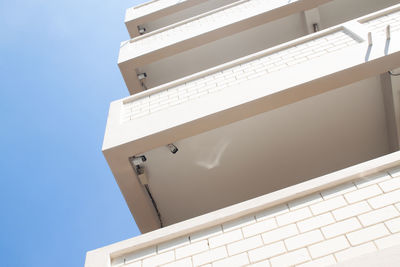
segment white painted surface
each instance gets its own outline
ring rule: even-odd
[[[355,18],[361,16],[398,4],[398,0],[371,1],[359,0],[335,0],[327,3],[319,7],[319,11],[321,20],[322,28],[330,27],[333,25],[347,21]],[[331,12],[336,11],[338,12]]]
[[[224,8],[220,11],[213,11],[210,15],[202,16],[197,19],[191,20],[183,24],[180,23],[173,27],[163,29],[154,33],[141,36],[130,41],[128,44],[124,45],[123,50],[120,55],[119,62],[127,60],[126,56],[134,58],[139,56],[161,48],[165,46],[180,42],[211,31],[263,13],[281,6],[288,4],[288,0],[277,0],[273,1],[257,0],[250,0],[246,1],[243,1],[238,4],[228,8]],[[289,1],[290,2],[294,2],[299,0]]]
[[[397,178],[388,175],[380,176],[375,175],[353,181],[354,178],[381,171],[386,166],[399,165],[398,153],[347,170],[292,186],[278,184],[285,189],[252,200],[253,195],[245,195],[246,202],[237,203],[242,196],[229,189],[239,187],[245,192],[247,185],[251,185],[250,192],[262,187],[261,195],[274,190],[273,186],[259,185],[257,181],[271,180],[257,177],[271,175],[271,168],[262,169],[266,162],[272,162],[267,152],[282,151],[282,145],[289,145],[290,149],[297,148],[290,142],[295,139],[294,145],[304,145],[298,154],[289,150],[276,162],[285,164],[282,169],[290,171],[296,180],[286,180],[291,185],[313,176],[309,172],[323,172],[355,163],[387,152],[386,128],[383,122],[382,100],[378,91],[377,72],[395,67],[395,56],[390,60],[388,55],[397,53],[399,40],[396,32],[388,50],[384,50],[383,37],[374,38],[374,45],[362,60],[365,44],[350,47],[343,53],[333,53],[311,62],[301,62],[268,77],[258,77],[256,83],[249,80],[246,87],[232,86],[231,91],[233,102],[224,106],[223,93],[213,98],[211,105],[212,112],[207,115],[194,112],[199,118],[220,112],[225,108],[239,109],[247,103],[256,102],[266,95],[260,85],[271,83],[275,86],[269,93],[276,93],[285,88],[297,88],[304,84],[331,78],[332,73],[340,73],[347,79],[346,87],[294,104],[275,110],[281,124],[286,118],[284,109],[299,108],[298,112],[289,112],[287,117],[295,131],[278,131],[280,137],[287,137],[275,151],[269,147],[252,148],[246,151],[248,145],[275,145],[269,132],[280,128],[261,122],[273,113],[255,112],[253,116],[241,117],[242,121],[220,128],[213,126],[219,137],[212,141],[212,134],[202,129],[188,133],[186,139],[180,138],[179,148],[186,140],[198,152],[208,145],[205,155],[215,147],[214,141],[239,136],[241,141],[234,143],[238,152],[227,152],[229,145],[222,143],[222,151],[208,161],[204,159],[200,162],[218,164],[207,168],[207,173],[223,164],[225,156],[234,168],[227,171],[227,175],[216,175],[226,180],[220,181],[201,172],[198,177],[191,177],[197,171],[174,174],[175,169],[185,172],[186,164],[169,164],[158,147],[161,141],[150,150],[149,166],[156,163],[163,167],[159,176],[151,176],[178,179],[172,183],[160,180],[151,185],[157,192],[157,184],[167,187],[173,185],[173,192],[181,193],[189,201],[195,190],[187,190],[193,181],[199,196],[194,205],[210,199],[209,189],[226,190],[239,199],[232,200],[236,205],[129,240],[87,253],[86,267],[121,266],[188,266],[200,264],[211,264],[215,266],[238,266],[250,263],[277,266],[308,264],[313,262],[319,266],[399,245],[400,195]],[[328,118],[329,139],[339,136],[327,150],[332,158],[320,158],[323,154],[315,144],[325,134],[312,134],[307,130],[302,134],[313,140],[312,145],[304,143],[301,135],[306,126],[321,125],[318,110],[327,107],[330,112],[344,112],[346,116],[342,115],[337,117],[337,113],[329,121],[329,112],[324,114],[324,120]],[[117,156],[107,157],[109,161],[125,161],[131,151],[142,152],[145,142],[133,150],[124,142],[134,142],[147,136],[140,132],[136,137],[116,138],[106,145],[106,154],[117,151]],[[122,189],[126,180],[133,178],[126,163],[122,163],[116,172],[124,173],[117,179]],[[340,102],[340,110],[328,106],[335,100],[345,101],[351,99],[351,112]],[[175,212],[181,209],[179,202],[169,207],[169,223],[181,220],[173,217]],[[381,31],[381,26],[388,23],[386,16],[367,25],[373,25],[373,30]],[[373,67],[366,68],[369,77],[347,70],[361,65]],[[152,121],[170,129],[178,126],[164,119]],[[303,162],[305,153],[312,156],[311,161],[319,166],[311,168]],[[162,130],[149,126],[144,131],[149,135],[158,135]],[[355,134],[354,139],[346,143],[340,137],[344,131],[347,138],[350,132]],[[207,102],[194,100],[190,105],[189,112]],[[345,128],[335,124],[338,117],[348,119]],[[205,179],[206,190],[200,191],[196,180]],[[336,145],[358,146],[354,155],[354,147],[347,151]],[[368,109],[364,110],[362,105],[358,106],[356,101],[367,103]],[[393,24],[395,31],[399,28],[396,14]],[[203,143],[196,143],[196,137],[205,136]],[[171,115],[172,106],[164,111],[164,116]],[[189,215],[189,219],[201,212],[201,208]],[[344,61],[327,67],[334,62],[335,57]],[[183,114],[183,122],[194,114]],[[132,121],[139,126],[141,118],[137,117]],[[242,127],[250,121],[254,122],[253,127]],[[396,177],[397,170],[385,170]],[[270,176],[282,181],[282,174]],[[172,199],[170,195],[161,202],[166,203]],[[159,198],[165,197],[161,191],[155,195]],[[357,90],[363,88],[362,93],[351,95]],[[357,74],[356,80],[345,77]],[[223,108],[215,109],[218,100]],[[315,69],[315,73],[308,75],[310,69]],[[255,160],[256,168],[249,167]],[[254,159],[249,151],[258,155]],[[340,97],[340,91],[345,89],[345,93]],[[317,108],[311,103],[313,99],[316,103]],[[110,115],[115,119],[116,111]],[[252,130],[251,134],[246,134],[246,130]],[[342,131],[335,132],[335,126]],[[287,77],[294,78],[289,83]],[[298,115],[308,115],[299,119]],[[330,142],[323,140],[322,145]],[[328,101],[322,101],[328,95]],[[280,154],[272,153],[276,158]],[[228,124],[220,122],[219,126]],[[293,155],[297,157],[286,160]],[[350,81],[357,82],[349,85]]]
[[[281,6],[282,10],[275,8],[270,10],[282,16],[266,13],[262,16],[265,21],[263,22],[254,16],[250,16],[246,19],[235,20],[242,16],[246,16],[245,8],[238,9],[241,12],[233,12],[234,7],[227,8],[225,11],[229,13],[225,22],[229,29],[224,29],[225,26],[218,27],[220,21],[224,21],[223,16],[219,16],[215,19],[205,18],[217,14],[211,14],[205,17],[200,17],[192,21],[183,22],[160,29],[152,33],[133,39],[131,43],[124,42],[120,54],[120,67],[125,80],[131,93],[141,91],[132,80],[136,72],[145,72],[149,74],[146,83],[147,88],[152,88],[159,85],[235,59],[305,35],[309,33],[310,22],[306,20],[302,10],[317,7],[324,12],[318,27],[322,30],[391,5],[397,2],[393,0],[383,0],[379,1],[365,0],[352,0],[350,5],[347,1],[338,0],[332,1],[323,1],[315,1],[285,2],[294,6],[289,13],[283,9],[291,10],[289,7]],[[250,10],[257,12],[263,10],[256,4],[269,5],[274,5],[276,1],[265,1],[253,0],[240,2],[240,5],[249,6]],[[205,31],[197,31],[199,27]]]
[[[154,0],[150,1],[147,1],[143,4],[132,7],[127,10],[128,15],[127,19],[129,20],[149,14],[154,13],[158,11],[177,4],[188,1],[188,0]],[[194,2],[192,1],[194,0],[189,0],[190,1]]]
[[[318,225],[314,229],[301,233],[297,230],[306,222],[311,219],[304,219],[309,216],[320,217],[315,215],[299,216],[293,214],[304,213],[305,209],[310,210],[313,205],[322,204],[333,199],[322,199],[317,203],[311,198],[303,198],[304,208],[292,211],[286,209],[286,213],[276,215],[274,208],[269,209],[273,215],[267,220],[278,220],[283,216],[292,217],[291,224],[283,226],[267,224],[261,224],[256,218],[256,214],[228,222],[223,225],[236,225],[240,228],[229,229],[225,234],[221,230],[214,236],[204,235],[203,239],[192,240],[193,233],[171,242],[170,249],[164,243],[162,251],[155,253],[151,250],[143,253],[134,252],[115,258],[112,262],[112,266],[140,266],[147,266],[146,263],[152,262],[162,265],[165,261],[181,263],[183,257],[187,266],[199,266],[210,262],[214,266],[239,266],[259,263],[275,266],[290,266],[303,264],[319,266],[343,262],[372,253],[378,250],[393,247],[400,244],[399,235],[389,232],[388,225],[394,225],[394,218],[400,221],[400,213],[393,204],[387,206],[383,209],[363,212],[362,214],[354,213],[352,217],[345,219],[336,219],[329,221],[326,226]],[[241,234],[254,225],[257,225],[258,231],[251,236],[246,238]],[[381,186],[380,177],[375,175],[369,178],[371,186]],[[328,215],[332,220],[334,212],[344,208],[338,208],[325,211],[323,215]],[[357,189],[353,192],[363,192],[367,201],[372,197],[362,188]],[[381,218],[365,224],[367,216]],[[382,191],[379,195],[383,196],[389,194]],[[168,256],[175,254],[175,260]],[[345,193],[336,197],[344,198]],[[355,205],[347,202],[346,206]],[[390,177],[388,181],[397,179]],[[357,203],[365,203],[363,199]],[[351,183],[355,185],[357,179]],[[396,201],[400,203],[400,196]],[[340,185],[331,189],[342,187]],[[191,240],[189,245],[186,240]],[[220,230],[224,227],[219,225]],[[135,259],[134,255],[139,255]]]
[[[145,153],[148,160],[145,164],[150,182],[150,187],[164,218],[164,222],[168,224],[179,221],[179,218],[189,218],[285,187],[362,161],[388,153],[383,109],[378,80],[374,78],[362,82],[319,97],[311,98],[306,101],[229,125],[212,131],[175,142],[180,150],[173,156],[165,146]],[[336,208],[346,204],[341,196],[330,199],[327,203],[312,205],[312,211],[316,214],[320,214],[331,208]],[[284,224],[293,217],[279,219],[278,223]],[[302,206],[298,203],[292,203],[292,210]],[[341,110],[336,109],[337,103],[341,103]],[[356,199],[349,191],[349,198]],[[348,133],[343,136],[343,129]],[[319,139],[318,136],[327,136]]]
[[[303,19],[301,13],[296,13],[244,31],[242,31],[193,48],[189,50],[179,52],[171,56],[163,58],[159,58],[154,62],[141,64],[138,68],[141,72],[149,73],[149,77],[146,81],[149,89],[166,83],[225,63],[266,49],[306,35]],[[279,34],[282,30],[285,34]]]
[[[146,33],[148,33],[173,24],[187,19],[210,11],[217,8],[233,3],[238,0],[220,0],[216,1],[204,0],[196,0],[189,3],[187,1],[183,1],[177,2],[178,5],[173,6],[169,6],[167,10],[165,8],[162,10],[154,10],[151,14],[142,13],[140,10],[128,9],[126,13],[126,18],[131,20],[124,20],[131,37],[138,36],[136,28],[139,24],[142,27],[146,28]],[[132,17],[133,13],[142,17]]]
[[[258,221],[269,219],[274,219],[274,217],[285,213],[289,211],[287,203],[294,202],[296,197],[303,198],[307,198],[307,195],[313,195],[318,192],[329,190],[335,187],[340,188],[345,184],[352,182],[359,184],[359,180],[367,180],[372,184],[381,182],[381,176],[375,174],[388,170],[388,174],[398,172],[400,161],[400,151],[380,158],[360,164],[296,185],[253,199],[201,216],[145,234],[92,251],[88,252],[85,267],[109,267],[110,258],[115,259],[123,256],[127,260],[135,258],[142,257],[148,254],[152,254],[156,249],[157,244],[169,242],[176,248],[178,242],[172,241],[173,239],[185,240],[184,236],[190,236],[191,241],[195,242],[216,236],[222,233],[221,224],[239,225],[243,217],[248,217],[253,214]],[[400,203],[396,203],[396,208],[400,211]],[[362,179],[368,176],[368,179]]]

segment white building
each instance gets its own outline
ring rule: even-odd
[[[88,252],[85,267],[190,266],[319,266],[335,264],[339,266],[398,266],[400,260],[400,77],[395,77],[400,71],[400,4],[395,0],[154,0],[127,10],[125,20],[131,39],[121,43],[118,64],[131,96],[111,103],[103,147],[103,152],[142,235]]]

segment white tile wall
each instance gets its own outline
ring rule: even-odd
[[[362,201],[354,204],[348,205],[344,207],[333,211],[332,212],[336,220],[341,220],[349,218],[366,212],[370,210],[371,210],[371,208],[366,201]]]
[[[303,267],[320,267],[332,265],[336,263],[336,261],[333,255],[329,255],[312,261],[307,262],[303,264],[298,265],[296,266]]]
[[[215,92],[220,91],[233,85],[240,84],[248,80],[251,80],[269,73],[278,71],[289,67],[327,54],[337,50],[357,44],[357,41],[343,31],[339,31],[296,45],[239,65],[205,76],[145,97],[123,104],[121,111],[121,122],[125,122],[192,100]]]
[[[300,232],[305,232],[322,227],[323,226],[331,224],[335,221],[331,213],[326,213],[317,216],[313,216],[313,217],[297,223],[298,229],[299,227]]]
[[[349,247],[350,247],[349,243],[343,234],[342,236],[336,237],[331,239],[325,240],[322,242],[316,244],[309,247],[310,255],[311,253],[312,258],[318,258],[322,256],[328,255],[338,251],[343,250]]]
[[[237,229],[239,230],[236,230],[213,237],[208,239],[210,248],[212,248],[227,244],[243,239],[243,237],[241,229]]]
[[[214,262],[213,262],[212,266],[215,267],[224,267],[228,266],[237,267],[246,265],[250,263],[248,257],[246,253],[244,253],[230,257]]]
[[[354,182],[354,183],[357,187],[358,188],[363,188],[372,185],[377,184],[386,180],[390,179],[391,177],[388,173],[384,172],[386,173],[380,173],[370,176],[366,177]]]
[[[267,259],[277,255],[283,254],[287,251],[286,250],[283,240],[275,243],[267,245],[263,245],[262,247],[248,251],[249,258],[251,262],[257,262],[261,260]]]
[[[326,226],[321,229],[323,233],[326,238],[330,238],[344,234],[360,228],[361,228],[361,224],[359,222],[356,218],[351,218],[346,220],[342,221]]]
[[[312,205],[310,207],[312,211],[315,215],[324,213],[346,205],[346,201],[344,200],[343,196],[337,196],[337,197],[323,201],[323,202]]]
[[[309,254],[307,250],[308,249],[303,248],[295,251],[284,254],[283,255],[272,258],[270,260],[272,266],[291,266],[308,261],[310,258]]]
[[[400,245],[400,234],[395,234],[376,240],[375,242],[378,248],[381,249],[389,248],[390,247]]]
[[[400,11],[396,11],[398,12],[393,12],[383,16],[374,19],[366,22],[365,21],[364,25],[367,26],[368,30],[372,32],[373,34],[384,35],[386,27],[390,24],[391,28],[391,31],[399,31],[400,29]]]
[[[262,239],[260,235],[257,235],[246,239],[235,242],[227,245],[228,253],[229,255],[233,255],[250,250],[251,249],[259,247],[262,245],[263,245]]]
[[[242,228],[242,229],[244,236],[244,237],[248,237],[252,236],[265,232],[269,230],[275,229],[277,227],[276,220],[275,218],[270,218],[247,226]]]
[[[400,188],[400,177],[396,177],[398,178],[391,179],[388,181],[383,182],[379,184],[383,191],[385,192],[389,192]]]
[[[381,190],[378,185],[371,185],[371,186],[363,188],[358,190],[344,195],[346,199],[349,203],[353,203],[381,194],[382,191]]]
[[[276,217],[277,221],[280,226],[289,224],[312,216],[310,209],[307,207],[297,210],[293,211],[291,211],[288,213],[280,215]]]
[[[398,178],[384,174],[379,176],[371,176],[329,189],[317,194],[274,207],[267,210],[188,235],[156,246],[126,255],[122,258],[113,260],[113,267],[166,266],[273,266],[323,266],[332,264],[379,250],[400,244],[400,190],[391,190],[389,185],[396,187]]]
[[[386,225],[392,233],[396,233],[400,231],[400,218],[395,218],[397,219],[390,220],[385,222]]]
[[[221,247],[219,247],[214,249],[210,249],[207,251],[203,253],[198,254],[193,256],[193,265],[198,266],[209,263],[214,262],[220,259],[226,258],[228,255],[227,250],[225,246]]]
[[[374,243],[372,242],[368,242],[370,243],[366,243],[359,246],[352,247],[343,251],[337,252],[335,255],[339,262],[340,261],[344,261],[349,259],[358,257],[362,255],[370,253],[376,251],[377,249]]]
[[[352,245],[358,245],[369,241],[374,240],[387,235],[389,234],[389,232],[385,226],[384,224],[377,224],[379,225],[375,225],[347,234],[348,239]]]

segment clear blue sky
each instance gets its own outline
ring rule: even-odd
[[[85,0],[0,0],[0,139],[0,255],[2,267],[42,267],[53,266],[62,267],[83,266],[86,251],[129,238],[139,234],[138,230],[115,181],[101,152],[101,148],[108,110],[109,102],[127,96],[128,92],[117,67],[119,42],[129,38],[123,22],[125,9],[144,1],[107,0],[103,1]]]

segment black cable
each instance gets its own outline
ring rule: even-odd
[[[141,82],[141,86],[145,89],[143,90],[147,90],[148,89],[144,82],[142,80]]]
[[[161,214],[155,201],[152,195],[149,187],[148,184],[144,184],[144,186],[150,198],[154,208],[156,212],[160,223],[160,227],[162,228],[163,226],[162,217],[161,219]],[[144,171],[141,165],[135,165],[133,161],[133,159],[136,157],[134,156],[130,158],[129,157],[129,161],[134,170],[134,171],[138,177],[139,175],[140,174],[144,172]],[[142,157],[142,161],[146,161],[146,157],[144,155],[140,157]],[[139,182],[142,184],[140,181]]]
[[[161,228],[163,227],[163,223],[161,218],[161,214],[160,213],[157,205],[151,193],[148,185],[146,185],[148,184],[144,185],[149,196],[156,211],[157,215],[158,216]]]

